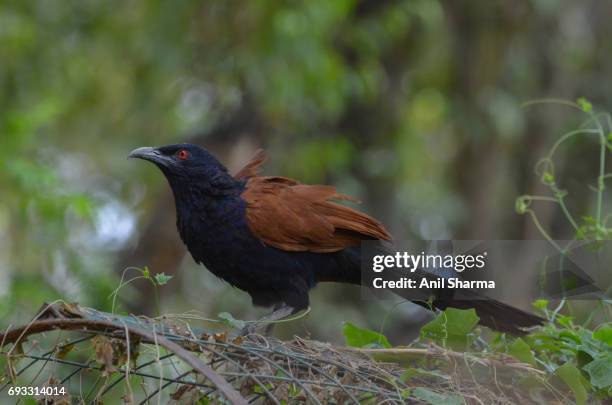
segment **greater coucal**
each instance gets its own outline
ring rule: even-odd
[[[238,288],[250,294],[254,305],[274,308],[274,312],[266,319],[277,319],[307,308],[309,304],[309,291],[319,282],[337,282],[361,285],[361,241],[366,240],[390,240],[391,236],[379,221],[363,213],[336,202],[353,198],[338,193],[333,186],[309,185],[284,177],[258,175],[258,170],[267,158],[261,149],[245,167],[232,176],[223,164],[205,149],[193,144],[175,144],[156,148],[144,147],[132,151],[129,156],[150,161],[157,165],[167,179],[175,197],[178,232],[195,261],[204,264],[212,273]],[[436,299],[431,303],[436,308],[443,309],[447,307],[474,308],[482,325],[513,334],[523,334],[522,328],[541,324],[543,320],[539,317],[497,301],[489,300],[468,300]]]

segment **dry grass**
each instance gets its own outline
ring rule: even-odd
[[[73,305],[57,303],[45,306],[32,322],[20,328],[10,328],[0,336],[6,370],[0,381],[0,398],[13,386],[64,386],[68,392],[64,397],[49,398],[50,403],[94,403],[99,400],[115,401],[120,397],[127,403],[257,403],[286,404],[296,403],[331,404],[366,403],[376,404],[417,403],[445,403],[506,404],[535,402],[538,395],[546,400],[567,401],[566,397],[547,385],[542,372],[509,357],[498,354],[473,354],[456,352],[434,346],[385,349],[353,349],[297,338],[287,342],[259,335],[242,338],[195,328],[186,320],[177,318],[149,319],[131,316],[123,317]]]

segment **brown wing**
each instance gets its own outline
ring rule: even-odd
[[[263,149],[258,149],[254,155],[248,163],[234,175],[234,178],[239,179],[247,179],[256,176],[260,170],[262,165],[267,159],[267,155]]]
[[[338,200],[355,200],[348,196],[337,193],[333,186],[305,185],[284,177],[268,177],[250,176],[242,196],[247,203],[247,220],[252,233],[266,244],[288,251],[335,252],[350,246],[357,245],[363,240],[372,239],[390,240],[391,237],[382,224],[372,217],[346,206],[337,203]]]

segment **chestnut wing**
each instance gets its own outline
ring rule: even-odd
[[[391,236],[379,221],[361,212],[338,203],[339,200],[355,200],[348,196],[337,193],[334,187],[330,186],[301,184],[294,180],[282,177],[269,177],[249,176],[242,198],[247,202],[246,215],[249,227],[253,234],[265,244],[288,251],[335,252],[350,246],[358,245],[362,240],[375,239],[390,240]]]

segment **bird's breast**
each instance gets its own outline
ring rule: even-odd
[[[247,224],[245,212],[246,204],[240,198],[234,199],[210,201],[205,205],[194,207],[192,203],[189,208],[177,207],[177,227],[180,235],[188,250],[196,262],[204,264],[214,274],[230,282],[244,265],[245,257],[256,242],[251,234]]]
[[[332,274],[339,267],[347,267],[339,261],[339,254],[333,253],[288,252],[267,245],[253,235],[249,227],[246,216],[246,202],[240,200],[209,206],[208,209],[178,211],[177,224],[181,237],[195,261],[204,264],[209,271],[233,285],[252,294],[265,290],[284,291],[298,290],[306,291],[316,284],[319,272]]]

